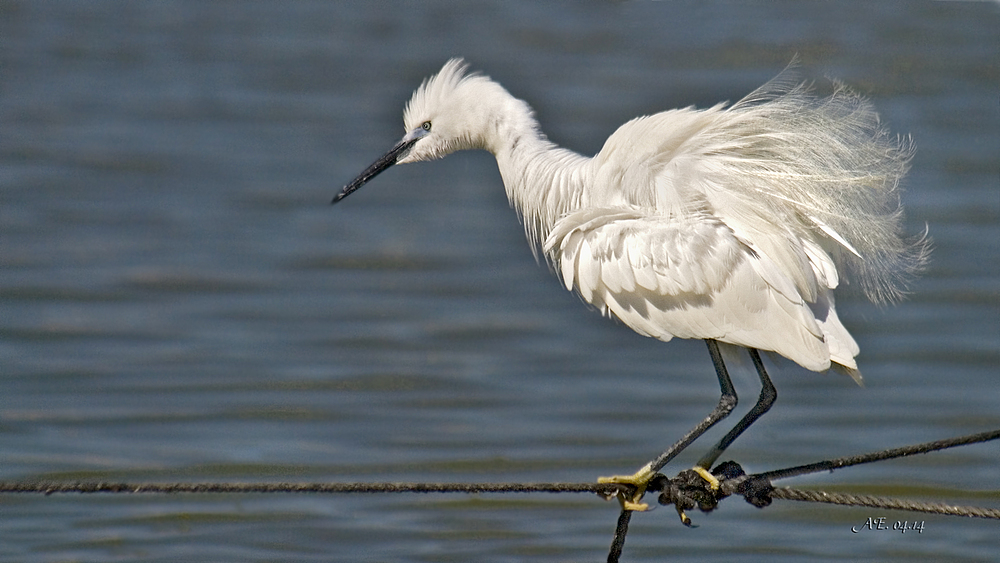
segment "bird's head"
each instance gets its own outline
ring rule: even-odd
[[[392,165],[438,159],[458,150],[471,149],[486,149],[495,152],[494,145],[500,137],[499,128],[504,119],[506,105],[512,103],[525,104],[514,98],[499,84],[482,75],[466,74],[467,64],[461,59],[455,58],[448,61],[438,73],[423,82],[414,92],[404,111],[404,125],[406,133],[398,143],[351,182],[334,198],[332,203],[338,202]]]

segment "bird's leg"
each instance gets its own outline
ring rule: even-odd
[[[597,482],[627,484],[635,487],[635,493],[629,498],[620,498],[624,509],[642,511],[648,509],[648,505],[640,502],[649,482],[656,473],[671,460],[715,424],[730,414],[737,404],[738,398],[723,360],[716,341],[707,338],[706,342],[720,383],[721,396],[718,404],[708,416],[658,457],[644,466],[633,475],[619,475],[599,478]],[[700,465],[695,470],[710,483],[714,482],[716,489],[719,481]]]
[[[698,461],[694,470],[703,476],[715,489],[718,485],[718,481],[708,472],[712,465],[731,443],[760,417],[770,409],[777,396],[776,390],[766,372],[758,350],[749,348],[750,355],[761,382],[762,388],[758,401],[753,407],[717,444]]]

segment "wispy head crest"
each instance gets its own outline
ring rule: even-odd
[[[471,80],[485,78],[478,74],[466,74],[469,66],[461,57],[449,59],[439,72],[423,81],[413,94],[404,111],[404,125],[408,131],[418,124],[413,121],[426,119],[430,110],[444,106],[448,96],[457,91],[462,84]]]

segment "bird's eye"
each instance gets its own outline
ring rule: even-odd
[[[426,121],[422,123],[421,127],[426,131],[430,131],[431,129],[431,123],[430,121]]]

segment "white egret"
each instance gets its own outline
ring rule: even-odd
[[[640,501],[650,478],[677,453],[732,410],[737,400],[718,343],[748,349],[762,384],[761,396],[748,414],[698,462],[696,469],[711,485],[719,485],[708,470],[725,448],[770,407],[777,396],[757,350],[773,351],[812,371],[834,369],[862,382],[855,360],[860,348],[836,315],[833,291],[842,280],[853,279],[874,302],[900,298],[907,279],[921,268],[929,249],[926,239],[901,237],[899,184],[913,152],[909,141],[887,134],[869,103],[839,84],[831,96],[820,100],[782,74],[733,105],[719,104],[705,110],[677,109],[630,120],[611,135],[593,159],[553,145],[540,130],[530,106],[484,75],[468,74],[462,59],[452,59],[415,91],[404,111],[405,137],[333,198],[337,203],[390,166],[439,158],[461,149],[485,149],[495,155],[508,198],[521,217],[534,252],[540,250],[565,285],[604,314],[616,318],[640,334],[667,341],[675,337],[706,340],[723,394],[714,411],[673,447],[632,475],[601,479],[635,485],[636,494],[622,501],[627,509],[645,509]]]

